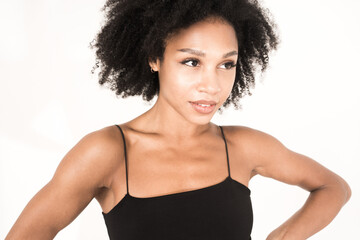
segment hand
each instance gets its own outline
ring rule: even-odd
[[[267,240],[307,240],[304,238],[300,238],[295,236],[291,236],[284,226],[285,225],[282,225],[270,233],[266,239]]]
[[[278,228],[273,231],[267,236],[266,240],[284,240],[284,236],[286,231],[285,232],[282,228]]]

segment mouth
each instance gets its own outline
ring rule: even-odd
[[[218,103],[214,101],[201,100],[196,101],[191,102],[191,103],[197,104],[201,106],[208,106],[215,105]]]
[[[198,113],[207,114],[213,112],[215,108],[216,104],[216,102],[212,101],[197,101],[195,102],[190,102],[194,110],[198,112]]]
[[[209,107],[213,105],[216,105],[214,104],[202,104],[191,102],[194,104],[196,104],[203,107]]]

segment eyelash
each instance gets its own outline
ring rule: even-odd
[[[200,61],[197,59],[187,59],[181,62],[181,63],[185,65],[190,67],[191,66],[185,64],[190,61],[191,61],[199,63]],[[229,70],[233,68],[234,67],[236,67],[236,64],[232,61],[230,61],[223,64],[231,64],[230,67],[231,68],[226,68],[225,66],[225,69]],[[191,67],[195,67],[197,66],[193,66]]]

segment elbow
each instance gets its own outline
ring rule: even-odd
[[[352,194],[351,188],[350,187],[346,181],[344,181],[343,184],[344,192],[345,190],[346,199],[344,203],[344,204],[348,202]]]
[[[352,194],[352,193],[351,189],[349,185],[344,179],[339,176],[337,176],[336,185],[338,185],[338,189],[340,189],[342,193],[343,197],[343,205],[345,205],[349,200]]]
[[[315,192],[319,190],[323,190],[328,189],[331,191],[332,196],[337,198],[338,199],[340,204],[343,206],[348,202],[351,197],[352,193],[351,189],[349,185],[345,180],[340,177],[339,176],[336,180],[329,184],[325,184],[309,192]]]
[[[344,197],[343,205],[344,205],[348,202],[351,197],[352,193],[351,189],[349,185],[344,179],[340,178],[340,180],[338,182],[339,189],[341,189],[341,191]]]

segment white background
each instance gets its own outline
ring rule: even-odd
[[[90,73],[94,63],[94,52],[87,47],[101,26],[102,16],[100,9],[105,1],[85,0],[31,0],[0,1],[0,111],[0,239],[4,238],[26,204],[37,191],[49,181],[62,157],[86,134],[112,124],[119,124],[134,118],[150,108],[151,104],[145,104],[140,97],[121,99],[108,89],[99,87],[96,76]],[[355,0],[334,1],[330,0],[295,0],[289,1],[269,0],[264,3],[273,14],[279,26],[282,42],[278,51],[270,58],[271,66],[253,91],[253,95],[242,100],[243,110],[227,109],[222,116],[216,114],[212,122],[222,125],[243,125],[258,129],[273,135],[291,149],[311,157],[344,178],[351,185],[353,196],[330,225],[309,239],[360,239],[358,231],[360,207],[359,191],[360,123],[359,71],[360,41],[360,2]],[[250,182],[254,213],[253,240],[263,239],[302,206],[309,194],[305,190],[257,175]],[[108,239],[99,204],[94,199],[75,221],[57,235],[55,239]]]

